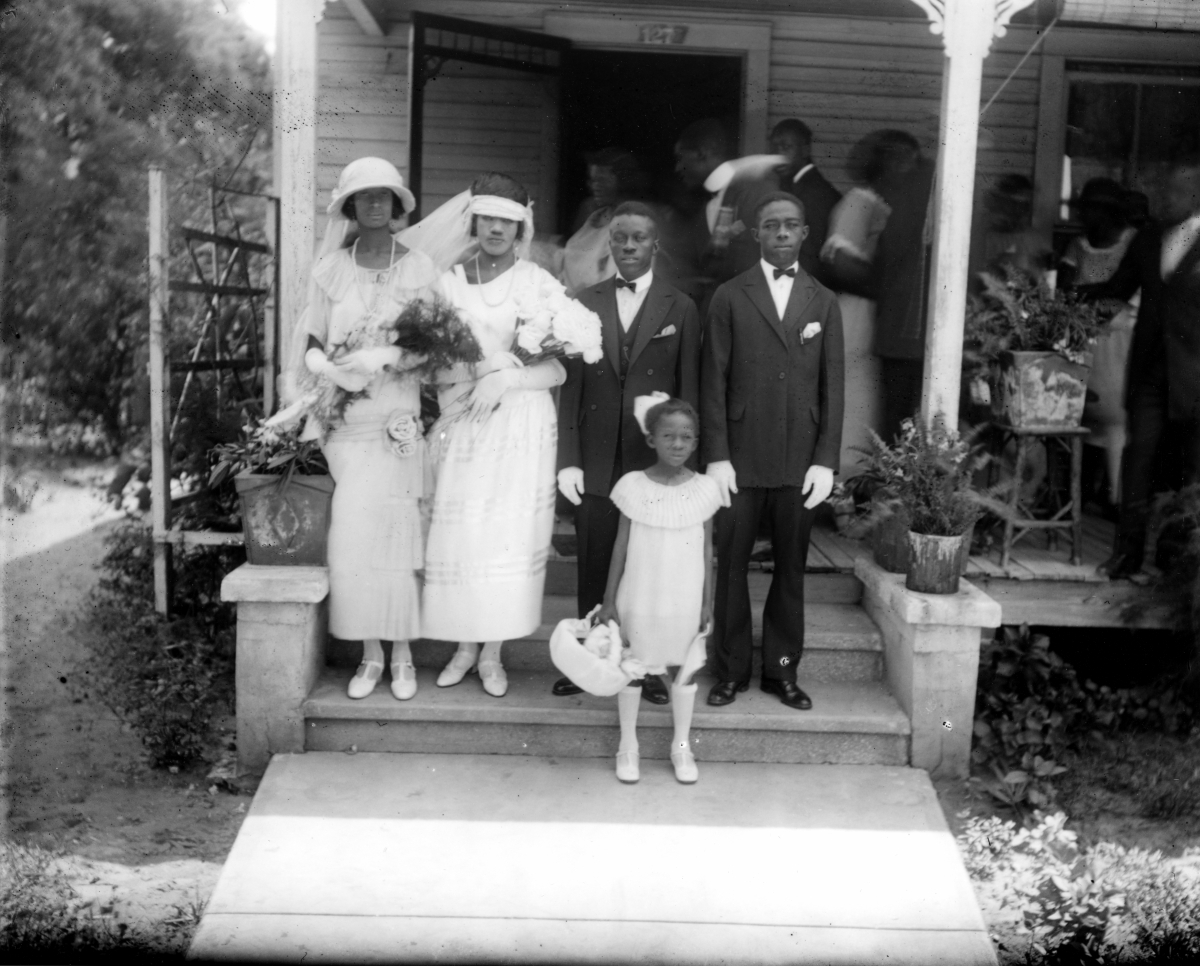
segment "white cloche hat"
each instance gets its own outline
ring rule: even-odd
[[[405,212],[411,212],[416,204],[413,194],[404,184],[404,179],[394,165],[384,159],[376,157],[364,157],[351,162],[342,170],[326,213],[332,215],[339,214],[343,203],[357,192],[374,188],[388,188],[398,196]]]

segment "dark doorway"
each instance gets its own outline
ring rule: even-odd
[[[562,188],[559,217],[566,233],[580,204],[588,195],[585,153],[608,147],[623,147],[637,156],[648,175],[651,198],[669,201],[679,189],[674,177],[673,149],[678,133],[691,122],[706,117],[720,118],[734,135],[740,130],[742,101],[742,61],[741,57],[576,49],[572,53],[571,65],[564,78],[564,138],[560,176]]]

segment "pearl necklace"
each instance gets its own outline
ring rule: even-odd
[[[486,306],[494,308],[503,305],[511,295],[515,281],[515,258],[513,265],[505,272],[509,274],[509,283],[504,295],[496,302],[489,301],[485,293],[485,285],[482,276],[478,252],[474,258],[476,273],[480,297]],[[499,276],[491,280],[496,281]]]
[[[375,286],[373,294],[369,300],[363,291],[359,276],[360,268],[363,272],[374,273],[377,277],[383,273],[385,282],[390,279],[391,274],[395,267],[395,258],[396,240],[393,235],[391,242],[391,248],[389,256],[389,265],[386,272],[364,268],[357,263],[357,247],[360,239],[356,238],[351,249],[351,256],[354,267],[354,284],[359,296],[369,315],[375,311],[384,290],[384,285]]]

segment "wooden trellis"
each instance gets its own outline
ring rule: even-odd
[[[170,277],[170,230],[166,174],[160,167],[149,168],[149,350],[151,454],[151,502],[156,610],[165,614],[170,608],[172,552],[173,546],[242,544],[242,534],[185,530],[172,526],[171,445],[188,392],[198,391],[197,373],[213,372],[231,375],[230,391],[264,415],[274,410],[278,364],[278,303],[279,263],[276,253],[280,213],[279,200],[275,196],[215,188],[210,190],[211,223],[207,230],[182,225],[177,236],[185,243],[195,279],[174,281]],[[237,218],[230,213],[231,230],[221,233],[217,212],[227,194],[260,199],[266,204],[266,243],[243,239]],[[196,340],[185,360],[170,359],[172,293],[203,297],[188,310],[199,321]],[[173,374],[181,374],[184,378],[174,419],[171,414]],[[219,377],[215,384],[217,408],[224,403],[225,384]],[[227,312],[230,302],[240,303],[246,312]],[[264,261],[253,274],[249,265],[251,257]],[[246,324],[233,327],[226,322],[241,315]],[[253,390],[261,378],[261,399]]]

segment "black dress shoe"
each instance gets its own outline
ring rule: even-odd
[[[737,694],[748,690],[749,682],[723,681],[713,686],[708,695],[707,703],[712,706],[724,706],[734,702]]]
[[[761,690],[768,693],[777,695],[785,706],[799,710],[809,710],[813,706],[810,697],[793,682],[773,679],[762,679],[761,684]]]
[[[1131,576],[1140,572],[1142,568],[1142,559],[1133,554],[1118,551],[1097,567],[1097,573],[1107,576],[1111,580],[1127,579]]]
[[[567,677],[564,676],[557,680],[552,687],[552,694],[556,696],[568,696],[582,693],[583,689],[578,686]]]
[[[642,681],[642,698],[650,703],[658,705],[665,705],[669,703],[669,696],[667,688],[661,677],[657,675],[647,675]]]

